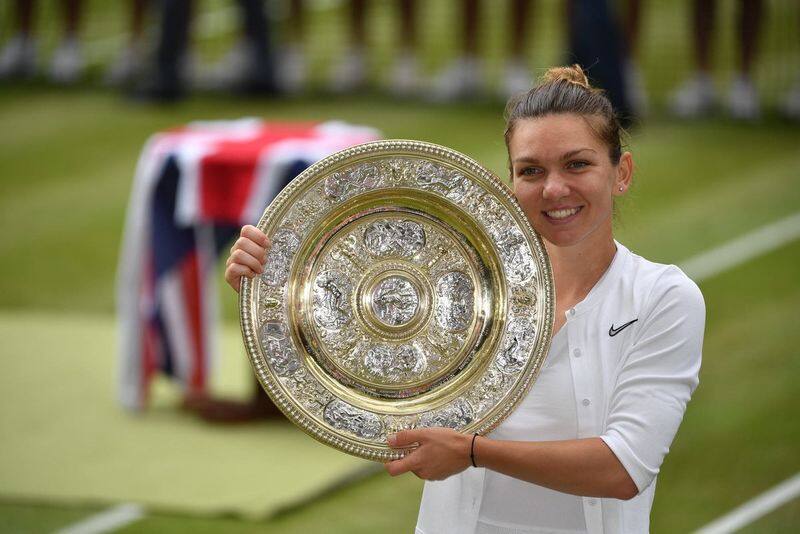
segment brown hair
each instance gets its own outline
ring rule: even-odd
[[[622,152],[621,138],[624,132],[610,102],[601,89],[592,87],[581,67],[576,65],[550,68],[541,79],[540,83],[525,93],[516,94],[508,101],[505,111],[506,126],[504,136],[507,149],[516,124],[520,120],[540,117],[552,114],[574,113],[587,119],[590,126],[609,149],[609,157],[615,165],[619,163]]]

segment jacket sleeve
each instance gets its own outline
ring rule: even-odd
[[[696,285],[676,267],[670,267],[657,281],[643,310],[643,322],[624,356],[608,406],[608,415],[601,437],[624,466],[640,492],[649,486],[657,474],[679,427],[688,402],[698,383],[705,323],[705,307],[702,295]]]

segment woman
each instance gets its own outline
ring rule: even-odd
[[[550,69],[541,84],[509,101],[505,136],[515,195],[534,228],[541,234],[552,262],[556,293],[556,317],[551,350],[533,389],[508,418],[487,436],[470,436],[445,428],[404,430],[388,439],[393,448],[418,444],[410,454],[385,466],[392,476],[409,471],[426,480],[417,528],[417,533],[608,532],[647,532],[656,476],[698,381],[705,313],[701,292],[677,267],[652,263],[634,254],[612,238],[613,198],[625,194],[631,183],[633,164],[631,153],[621,151],[621,129],[607,97],[590,86],[581,68],[574,67]],[[240,277],[260,274],[268,239],[253,227],[244,228],[228,262],[225,279],[236,289]]]

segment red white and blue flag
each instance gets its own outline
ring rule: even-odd
[[[147,142],[139,159],[128,209],[125,233],[118,273],[117,292],[120,368],[119,399],[126,408],[139,409],[146,407],[151,380],[160,372],[180,383],[186,392],[199,393],[206,390],[216,348],[217,305],[214,272],[220,252],[244,224],[255,224],[265,208],[283,187],[309,165],[335,152],[357,144],[380,139],[379,133],[371,128],[336,122],[312,123],[273,123],[251,118],[233,121],[196,122],[181,128],[156,134]]]

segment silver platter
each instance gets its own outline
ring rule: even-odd
[[[406,428],[443,426],[467,433],[487,433],[506,417],[526,393],[540,370],[550,344],[554,303],[552,275],[544,247],[507,187],[492,174],[468,157],[444,147],[416,141],[390,140],[356,146],[328,157],[303,172],[268,206],[258,225],[272,240],[264,274],[253,280],[244,279],[240,296],[241,327],[249,358],[263,388],[287,417],[317,440],[354,455],[382,462],[402,455],[386,445],[387,435]]]

